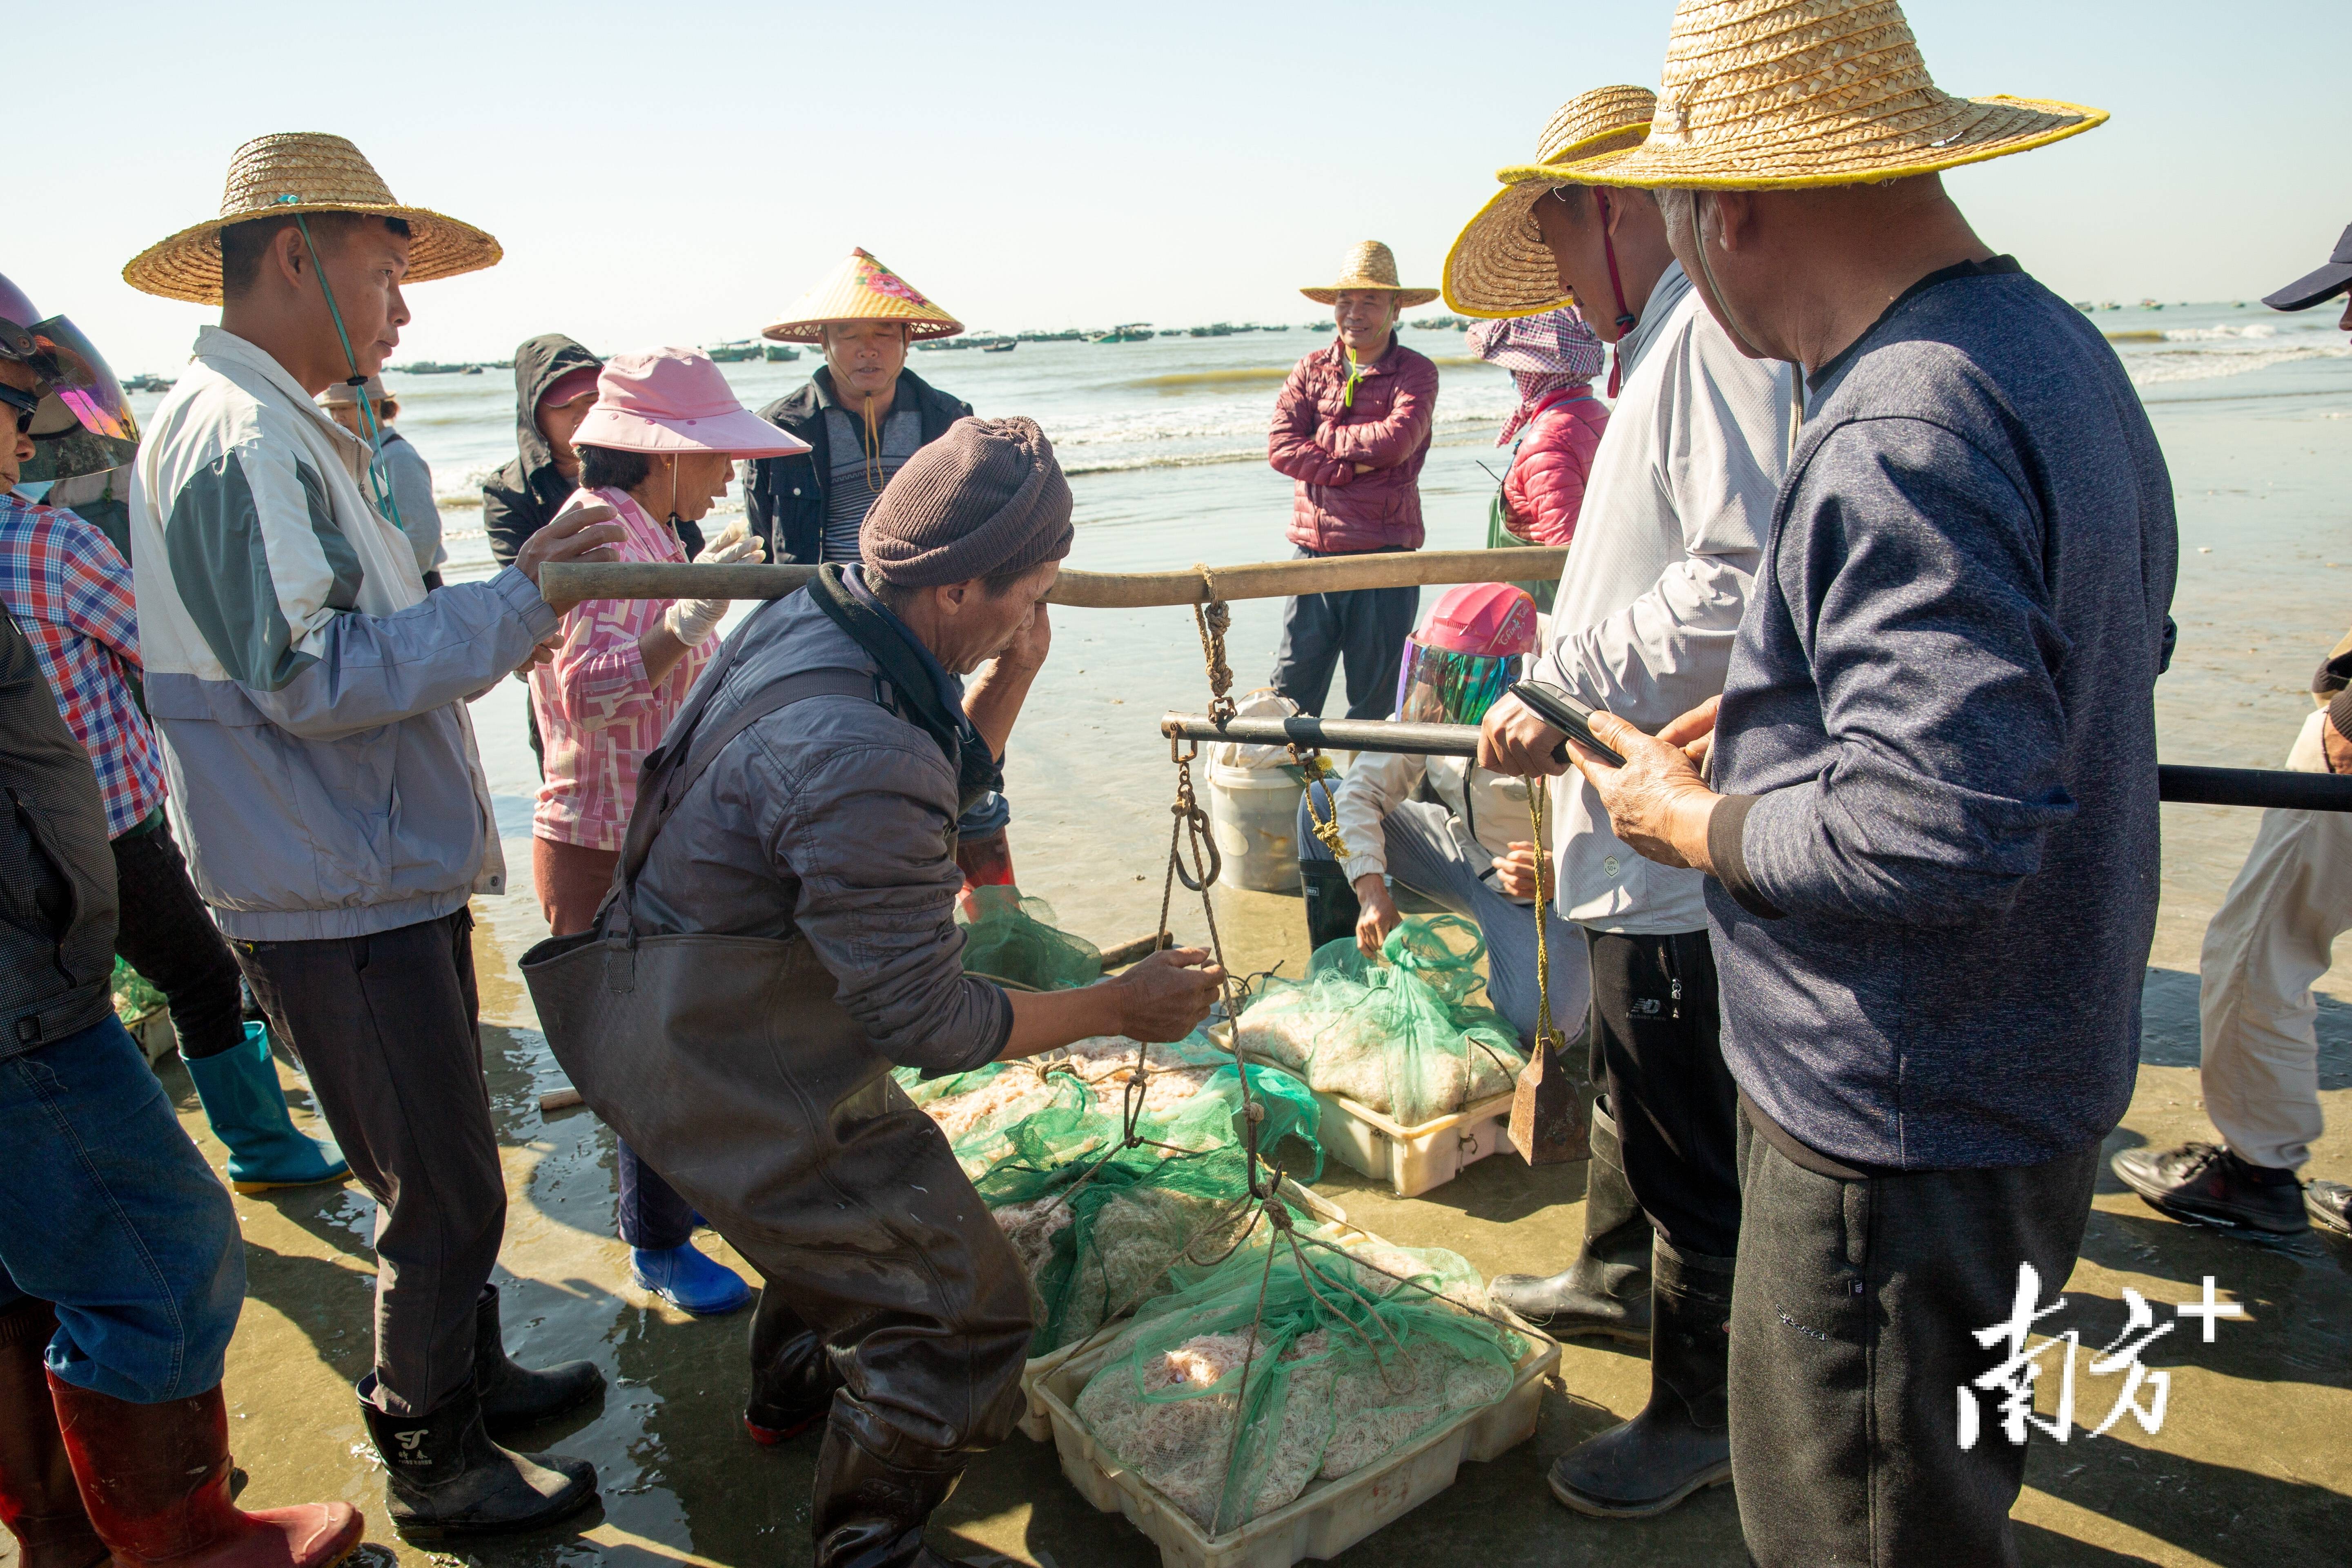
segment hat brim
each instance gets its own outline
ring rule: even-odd
[[[2279,290],[2263,298],[2262,303],[2273,310],[2291,312],[2310,309],[2352,289],[2352,262],[2331,262]]]
[[[873,322],[900,325],[909,329],[909,341],[924,341],[955,336],[967,330],[962,323],[952,319],[907,317],[878,314],[861,314],[788,321],[763,327],[761,336],[771,341],[818,344],[823,342],[823,330],[826,325]]]
[[[1400,309],[1431,302],[1442,297],[1439,289],[1412,289],[1368,283],[1350,283],[1344,285],[1302,288],[1299,292],[1311,300],[1327,305],[1336,305],[1339,293],[1375,291],[1391,294]]]
[[[740,409],[706,418],[657,420],[601,405],[589,412],[573,434],[572,444],[647,453],[720,452],[731,458],[751,458],[794,456],[809,452],[812,447],[756,415]]]
[[[1942,114],[1913,118],[1902,126],[1860,124],[1834,136],[1791,133],[1785,121],[1759,119],[1753,132],[1696,142],[1655,131],[1640,147],[1551,167],[1575,184],[1632,188],[1740,189],[1793,189],[1875,183],[1930,174],[2042,147],[2095,128],[2108,120],[2107,110],[2064,102],[2000,96],[1985,99],[1945,98]]]
[[[1549,177],[1509,184],[1488,201],[1463,229],[1446,256],[1443,272],[1443,296],[1450,310],[1484,319],[1502,319],[1543,313],[1572,301],[1560,290],[1554,257],[1543,241],[1533,215],[1534,204],[1565,181]]]
[[[411,253],[404,284],[429,281],[488,268],[502,259],[502,246],[487,232],[429,209],[398,205],[327,202],[315,204],[289,204],[209,220],[184,229],[147,248],[125,266],[121,277],[132,287],[152,295],[214,307],[223,303],[219,232],[230,225],[280,216],[325,213],[346,213],[404,219],[411,226]]]

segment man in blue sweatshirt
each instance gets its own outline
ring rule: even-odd
[[[1934,171],[2056,141],[2105,119],[2071,104],[1952,99],[1936,90],[1897,12],[1863,2],[1791,10],[1752,3],[1682,8],[1647,142],[1581,178],[1657,189],[1672,245],[1714,316],[1748,353],[1801,365],[1808,403],[1721,699],[1648,735],[1609,715],[1593,727],[1626,766],[1579,752],[1622,839],[1649,858],[1704,869],[1723,994],[1724,1050],[1741,1094],[1743,1227],[1732,1296],[1729,1408],[1733,1472],[1748,1547],[1759,1564],[2014,1564],[2008,1512],[2022,1477],[2026,1425],[2003,1401],[2023,1373],[2001,1369],[2018,1307],[2045,1308],[2065,1285],[2088,1213],[2101,1141],[2127,1106],[2137,1069],[2140,984],[2158,905],[2158,839],[2153,684],[2168,658],[2177,542],[2169,479],[2139,400],[2096,329],[1975,236]],[[1880,73],[1863,94],[1843,68],[1860,48]],[[1698,766],[1712,730],[1712,786]]]

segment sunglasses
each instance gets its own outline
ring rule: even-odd
[[[41,400],[39,395],[9,385],[0,385],[0,405],[14,410],[15,432],[20,436],[29,434]]]

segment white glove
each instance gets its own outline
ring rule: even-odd
[[[664,615],[663,626],[687,647],[695,647],[714,634],[732,602],[726,599],[675,600]],[[747,524],[739,521],[724,531],[698,558],[698,563],[720,564],[765,560],[764,542],[748,535]]]

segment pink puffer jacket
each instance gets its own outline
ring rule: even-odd
[[[1594,455],[1609,416],[1607,411],[1586,385],[1561,388],[1545,400],[1521,431],[1513,461],[1502,485],[1506,527],[1515,536],[1536,545],[1566,546],[1574,533]]]
[[[1417,481],[1430,442],[1439,374],[1431,360],[1396,342],[1357,379],[1352,402],[1345,401],[1349,372],[1344,350],[1336,339],[1330,346],[1302,358],[1290,374],[1280,395],[1269,439],[1270,465],[1297,482],[1288,536],[1293,544],[1321,553],[1419,548],[1425,538]],[[1372,465],[1365,473],[1354,470],[1358,462]]]

